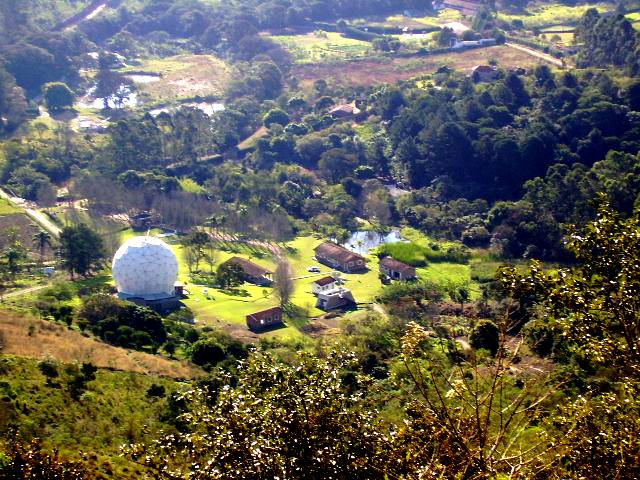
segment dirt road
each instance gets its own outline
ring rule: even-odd
[[[5,300],[14,297],[16,297],[24,295],[47,288],[50,285],[40,285],[36,286],[23,289],[13,291],[2,295],[2,299]]]
[[[0,189],[0,197],[5,199],[12,204],[24,209],[27,216],[35,222],[42,228],[47,231],[52,235],[58,238],[61,232],[60,228],[50,221],[48,217],[36,209],[32,203],[25,200],[19,197],[13,197],[8,192],[1,188]]]
[[[505,45],[511,48],[522,51],[528,54],[546,61],[556,66],[561,67],[565,66],[562,60],[556,58],[550,55],[540,51],[521,45],[507,42]]]

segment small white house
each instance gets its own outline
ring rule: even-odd
[[[315,295],[336,289],[339,283],[338,279],[332,276],[327,276],[317,280],[312,283],[312,293]]]

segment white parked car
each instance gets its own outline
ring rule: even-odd
[[[311,266],[309,267],[308,268],[308,272],[317,273],[319,273],[321,271],[319,266]]]

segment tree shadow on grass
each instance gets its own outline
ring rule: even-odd
[[[244,297],[251,297],[251,295],[247,290],[239,288],[227,288],[217,290],[224,294],[229,296]]]
[[[282,329],[284,329],[288,327],[288,325],[284,323],[280,323],[280,324],[271,325],[264,328],[258,329],[250,329],[250,331],[257,334],[261,334],[276,331]]]
[[[287,323],[293,326],[298,329],[303,327],[308,324],[310,320],[309,316],[309,312],[304,308],[294,304],[289,304],[284,308],[284,312],[287,317]]]

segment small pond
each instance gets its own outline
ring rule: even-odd
[[[120,91],[128,93],[128,97],[124,99],[121,105],[117,105],[114,96],[110,97],[107,102],[109,107],[112,108],[135,107],[138,103],[138,97],[136,92],[131,92],[129,88],[125,86],[122,86]],[[103,99],[94,97],[94,95],[96,88],[92,87],[87,92],[86,96],[84,97],[78,102],[80,107],[102,110],[104,107]]]
[[[407,241],[401,237],[399,229],[395,229],[387,233],[380,233],[372,231],[357,231],[353,233],[349,240],[342,244],[342,246],[353,252],[357,253],[361,255],[365,255],[369,253],[369,251],[385,243],[402,242]]]

